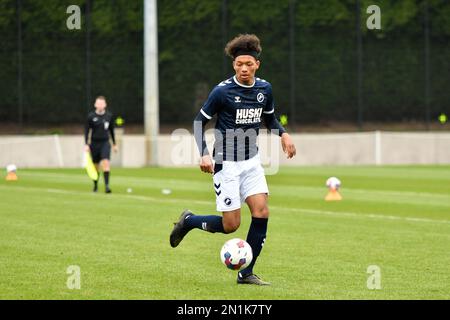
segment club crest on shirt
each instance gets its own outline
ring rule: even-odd
[[[241,98],[239,96],[235,96],[235,101],[233,102],[238,103],[242,102],[241,101]]]
[[[258,93],[257,96],[257,101],[260,102],[260,103],[264,101],[264,94],[262,93]]]

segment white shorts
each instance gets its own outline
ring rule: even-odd
[[[241,203],[245,202],[246,198],[252,195],[263,193],[269,193],[263,167],[261,165],[260,156],[257,155],[250,159],[242,161],[223,161],[222,170],[221,170],[214,174],[213,179],[216,196],[216,203],[217,211],[222,212],[230,211],[238,209],[241,207]]]

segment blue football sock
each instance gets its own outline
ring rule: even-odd
[[[241,276],[245,276],[253,273],[253,268],[265,242],[267,229],[268,219],[266,218],[258,218],[252,217],[252,220],[247,237],[247,241],[251,247],[253,252],[253,257],[252,261],[248,267],[240,271]]]
[[[218,232],[225,233],[223,225],[221,216],[211,215],[206,216],[196,215],[192,215],[185,220],[185,226],[191,229],[197,228],[213,233]]]

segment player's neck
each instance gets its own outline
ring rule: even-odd
[[[104,115],[106,111],[107,110],[103,110],[101,111],[99,110],[95,110],[95,113],[98,115]]]
[[[239,80],[238,76],[236,75],[235,74],[234,79],[235,81],[238,85],[246,87],[253,87],[253,86],[255,83],[255,77],[250,78],[246,81]]]

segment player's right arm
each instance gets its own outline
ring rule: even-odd
[[[210,94],[207,100],[204,104],[195,118],[193,125],[194,137],[201,157],[200,162],[200,168],[202,172],[209,173],[213,173],[213,163],[207,147],[204,133],[205,131],[205,126],[220,109],[222,106],[222,101],[220,88],[216,87]]]
[[[205,139],[204,133],[206,124],[210,119],[204,116],[201,111],[197,115],[194,120],[194,135],[197,146],[200,153],[200,168],[202,172],[209,173],[213,173],[213,166],[210,154],[209,154]]]

